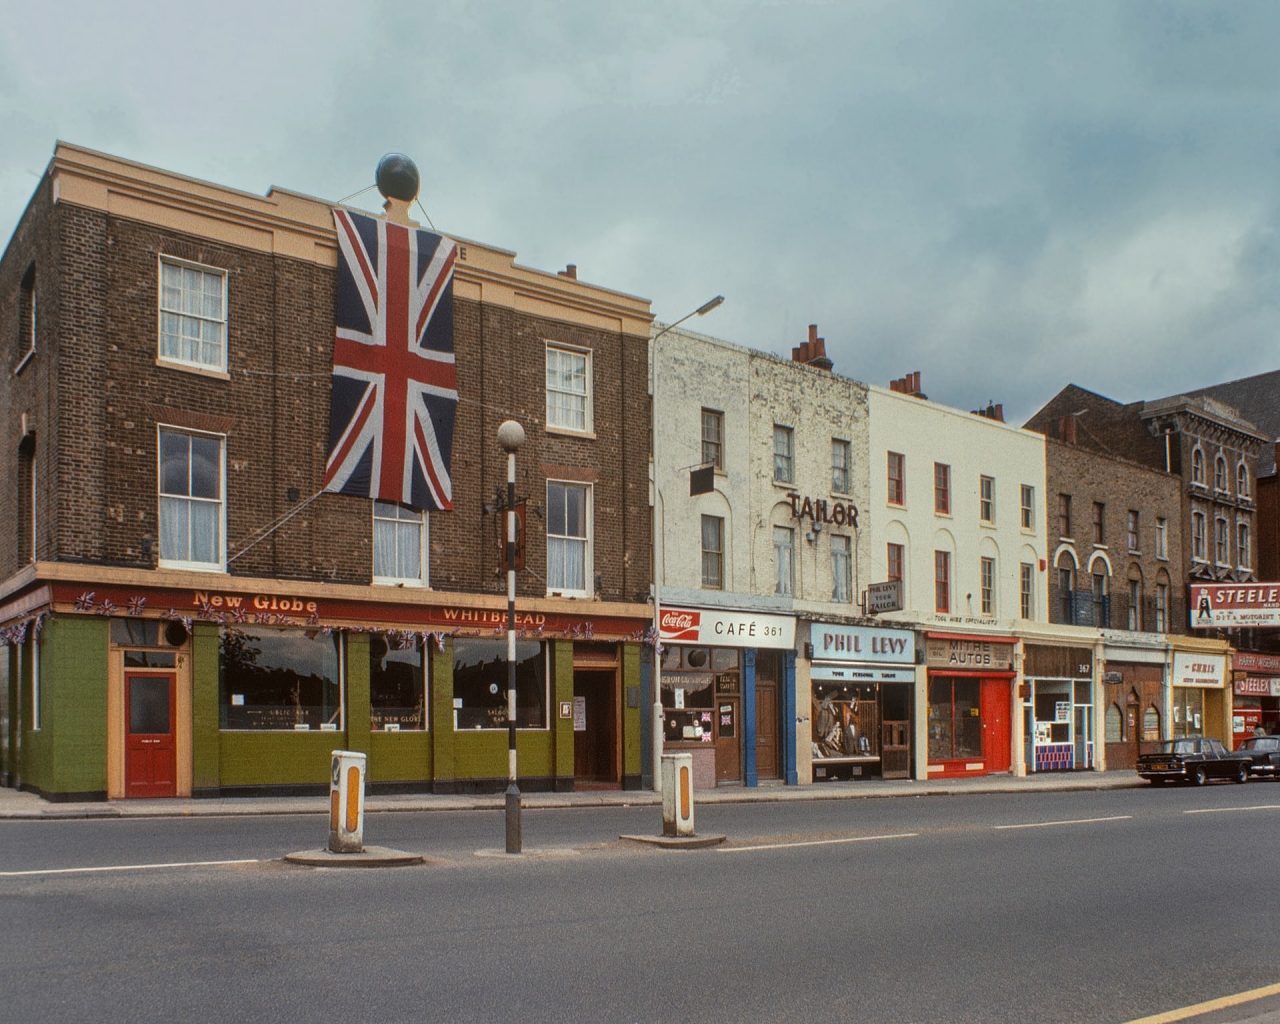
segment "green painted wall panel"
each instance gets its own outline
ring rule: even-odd
[[[42,684],[42,736],[48,741],[47,754],[52,758],[42,788],[47,792],[72,793],[106,793],[107,784],[107,700],[109,620],[101,617],[55,617],[47,620],[42,636],[41,668]]]
[[[635,688],[638,693],[641,687],[641,669],[642,645],[634,643],[629,643],[622,646],[622,693],[623,751],[623,776],[638,776],[641,772],[642,744],[641,740],[642,720],[642,707],[629,707],[627,700],[628,689]],[[637,701],[638,706],[643,701]]]
[[[222,787],[251,786],[328,784],[332,750],[345,748],[345,735],[340,732],[225,732],[221,734],[220,779]]]
[[[551,642],[551,662],[553,676],[552,681],[550,714],[555,738],[555,774],[562,778],[572,778],[574,774],[574,737],[572,716],[566,720],[559,717],[559,704],[563,701],[573,702],[574,694],[573,661],[573,644],[569,642]]]

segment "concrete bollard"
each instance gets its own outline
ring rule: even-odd
[[[663,825],[663,836],[681,837],[694,836],[694,812],[692,770],[692,755],[688,753],[664,753],[661,758]]]
[[[358,752],[334,750],[331,754],[330,822],[328,850],[335,853],[363,853],[364,789],[367,755]]]

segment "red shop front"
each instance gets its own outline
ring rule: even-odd
[[[926,637],[926,664],[928,672],[928,703],[927,732],[929,777],[961,777],[1009,772],[1012,761],[1013,654],[1015,641],[1012,637],[927,632]]]
[[[1233,695],[1232,722],[1233,748],[1238,749],[1243,741],[1255,735],[1280,733],[1280,654],[1239,651],[1232,657]]]

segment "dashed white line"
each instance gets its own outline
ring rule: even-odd
[[[1221,813],[1251,811],[1272,810],[1280,810],[1280,805],[1255,805],[1257,806],[1237,807],[1230,807],[1208,808],[1187,810],[1182,813],[1186,814],[1196,814]]]
[[[995,830],[1011,830],[1098,823],[1131,819],[1132,815],[1113,816],[1081,819],[1051,821],[993,826]]]
[[[920,833],[900,833],[870,836],[850,837],[826,840],[804,841],[734,847],[723,847],[717,848],[719,853],[730,853],[817,846],[845,844],[878,840],[902,839],[916,837]]]
[[[0,877],[23,877],[80,874],[119,871],[135,871],[155,869],[166,869],[190,867],[223,866],[262,863],[261,859],[248,859],[221,860],[120,865],[111,865],[50,869],[44,869],[13,871],[0,871]]]

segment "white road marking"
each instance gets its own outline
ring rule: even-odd
[[[766,850],[844,844],[877,840],[898,839],[917,837],[920,833],[902,833],[871,836],[850,837],[838,839],[769,844],[735,847],[719,847],[717,852],[726,853],[745,852]]]
[[[1036,828],[1106,822],[1131,819],[1133,815],[1122,815],[1118,816],[1100,817],[1095,818],[1051,821],[1008,825],[992,826],[997,830],[1010,830]]]
[[[111,865],[69,868],[14,871],[0,871],[0,877],[23,877],[95,873],[115,871],[132,871],[189,867],[222,866],[263,863],[261,859],[246,859],[160,863],[125,865]]]
[[[1186,814],[1224,813],[1231,812],[1269,810],[1280,810],[1280,805],[1255,805],[1257,806],[1239,807],[1230,807],[1210,808],[1187,810],[1182,813]]]

